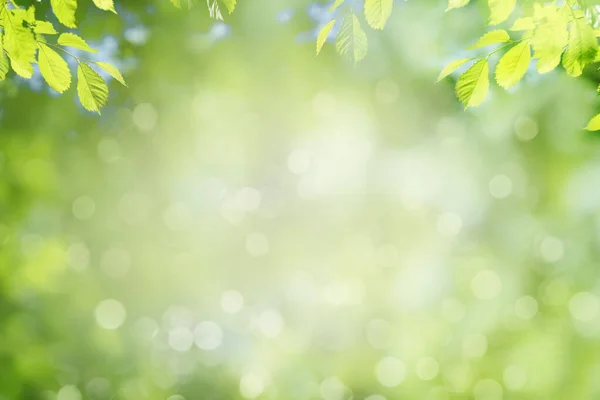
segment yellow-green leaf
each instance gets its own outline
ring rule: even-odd
[[[339,53],[344,56],[347,56],[356,63],[364,58],[368,49],[368,44],[366,34],[360,25],[360,21],[354,13],[350,11],[344,18],[336,39],[336,48]]]
[[[335,20],[332,20],[321,29],[319,33],[317,38],[316,49],[316,53],[319,54],[330,33],[336,22]]]
[[[600,130],[600,114],[594,116],[588,123],[585,129],[591,131],[596,131]]]
[[[440,73],[437,79],[438,83],[440,81],[449,75],[469,60],[470,59],[464,58],[462,59],[454,60],[445,66]]]
[[[61,56],[46,44],[40,43],[39,48],[38,62],[41,74],[50,87],[60,93],[62,93],[70,87],[71,79],[71,74],[67,63]]]
[[[34,28],[34,32],[37,34],[47,34],[51,35],[53,34],[57,34],[57,32],[51,22],[45,21],[36,21],[35,24]]]
[[[332,12],[336,10],[339,6],[343,4],[345,0],[335,0],[335,1],[329,9],[330,12]]]
[[[178,8],[181,8],[181,4],[180,0],[170,0],[173,5]]]
[[[106,104],[108,97],[108,87],[102,78],[88,65],[82,62],[78,65],[78,82],[77,86],[78,96],[83,107],[87,110],[96,112],[100,115],[100,109]]]
[[[512,87],[521,80],[527,71],[528,68],[531,61],[531,49],[528,41],[524,41],[514,46],[501,57],[496,67],[495,76],[497,82],[501,87],[506,88]]]
[[[33,71],[33,67],[32,63],[35,62],[35,57],[37,49],[37,44],[33,32],[23,25],[23,18],[25,14],[15,14],[5,7],[0,10],[0,15],[4,29],[4,48],[9,58],[14,71],[19,75],[25,78],[31,78]]]
[[[509,41],[510,37],[508,33],[504,30],[495,30],[488,32],[481,37],[474,45],[469,47],[469,49],[475,49],[480,48],[499,43],[504,43]]]
[[[539,59],[536,64],[536,68],[539,73],[546,73],[555,69],[560,63],[562,54],[569,41],[569,36],[567,28],[568,20],[555,8],[548,8],[537,12],[542,16],[540,22],[534,30],[531,42],[534,53],[534,57]]]
[[[391,14],[393,6],[393,0],[365,0],[364,5],[364,12],[367,23],[374,29],[380,30],[384,28]]]
[[[76,27],[75,13],[77,9],[77,0],[52,0],[50,1],[53,12],[59,21],[61,23],[67,27],[72,28]]]
[[[10,68],[8,58],[4,52],[3,39],[2,35],[0,33],[0,80],[4,80]]]
[[[108,11],[110,11],[116,14],[116,10],[114,9],[114,5],[113,0],[93,0],[94,4],[100,9]]]
[[[489,25],[495,25],[500,24],[506,20],[514,10],[516,4],[516,0],[488,0],[488,5],[490,10]]]
[[[512,31],[522,31],[531,30],[535,28],[535,22],[533,17],[524,17],[516,20],[513,24],[509,30]]]
[[[97,50],[93,49],[86,43],[84,39],[75,34],[71,33],[64,33],[59,36],[57,41],[59,45],[76,48],[84,51],[96,54]]]
[[[575,77],[581,75],[584,67],[588,64],[594,62],[598,49],[597,40],[593,29],[584,18],[572,20],[569,32],[568,46],[562,58],[562,63],[568,74]]]
[[[109,74],[116,80],[122,84],[122,85],[127,86],[127,85],[122,75],[118,69],[114,66],[111,64],[103,62],[95,62],[95,64],[102,68],[104,70]]]
[[[446,9],[446,12],[450,10],[463,7],[467,5],[470,1],[471,0],[449,0],[448,3],[448,5]]]
[[[235,9],[236,5],[236,0],[222,0],[223,3],[227,9],[230,15]]]
[[[487,96],[489,89],[489,68],[486,58],[473,64],[458,80],[456,86],[456,93],[457,97],[465,106],[465,108],[478,106],[484,101]]]

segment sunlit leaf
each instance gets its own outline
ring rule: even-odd
[[[70,87],[71,79],[71,75],[68,64],[66,62],[60,55],[46,44],[40,43],[39,46],[39,51],[38,62],[41,74],[50,87],[60,93],[62,93]]]
[[[562,59],[562,63],[568,74],[575,77],[581,75],[584,67],[594,61],[598,50],[598,46],[596,37],[593,29],[584,18],[572,21],[569,31],[569,36],[568,45]]]
[[[508,88],[513,86],[522,79],[526,72],[531,61],[531,48],[528,41],[522,41],[522,42],[514,46],[501,57],[496,67],[495,76],[497,83],[504,88]]]
[[[488,0],[488,5],[490,10],[490,14],[488,23],[491,25],[495,25],[499,24],[503,22],[507,19],[513,11],[516,4],[516,0]]]
[[[469,4],[470,0],[449,0],[448,3],[446,10],[447,11],[454,9],[463,7]]]
[[[440,81],[449,75],[469,60],[470,59],[464,58],[462,59],[454,60],[445,66],[440,73],[437,79],[438,83]]]
[[[125,80],[120,72],[116,67],[111,64],[104,62],[95,62],[95,64],[102,68],[104,70],[109,74],[116,80],[122,84],[122,85],[127,86]]]
[[[96,112],[100,115],[100,109],[106,104],[108,97],[108,87],[102,78],[88,65],[82,62],[78,65],[78,81],[77,86],[78,96],[83,107],[87,110]]]
[[[489,32],[488,32],[481,37],[474,45],[469,47],[469,49],[475,49],[484,47],[495,44],[507,42],[511,39],[509,35],[505,30],[494,30]]]
[[[367,37],[363,29],[361,28],[359,19],[353,12],[347,14],[344,18],[336,39],[336,47],[338,52],[342,55],[347,56],[356,63],[364,58],[368,49]]]
[[[487,60],[483,59],[472,65],[458,80],[456,86],[456,93],[457,97],[465,106],[465,108],[478,106],[484,101],[487,96],[489,89],[489,68]]]
[[[364,5],[364,11],[366,20],[369,25],[374,29],[380,30],[384,28],[391,14],[393,6],[393,0],[365,0]]]
[[[321,29],[319,33],[317,38],[316,49],[316,53],[319,54],[330,33],[336,22],[335,20],[332,20]]]
[[[77,9],[77,0],[50,0],[50,2],[53,12],[56,16],[60,23],[61,23],[67,27],[72,28],[76,27],[75,13]]]
[[[114,5],[113,0],[93,0],[94,4],[100,9],[114,12],[116,15],[116,10],[114,9]]]
[[[97,50],[93,49],[86,43],[84,39],[75,34],[71,33],[64,33],[59,36],[57,42],[62,46],[76,48],[84,51],[96,54]]]
[[[594,116],[588,123],[585,129],[591,131],[596,131],[600,130],[600,114]]]

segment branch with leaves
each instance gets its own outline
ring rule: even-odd
[[[472,62],[471,66],[458,78],[456,85],[456,95],[466,108],[480,105],[486,99],[489,89],[489,59],[492,54],[507,49],[498,61],[495,71],[495,79],[498,85],[505,89],[515,86],[525,75],[533,58],[537,60],[535,66],[538,73],[545,74],[561,65],[569,76],[576,77],[581,76],[585,67],[600,61],[600,55],[597,38],[600,34],[595,28],[596,6],[588,6],[574,0],[569,0],[561,4],[536,1],[529,7],[518,10],[521,14],[508,30],[498,29],[486,33],[470,49],[476,49],[496,45],[500,45],[485,57],[463,58],[449,63],[440,73],[438,81],[448,76],[465,64]],[[516,0],[487,0],[490,12],[488,25],[497,25],[506,22],[516,9]],[[590,120],[586,128],[593,131],[600,130],[600,113]],[[468,4],[468,0],[450,0],[448,10],[463,7]],[[512,40],[509,33],[520,36],[519,40]]]
[[[126,86],[125,80],[116,67],[108,63],[84,60],[71,53],[68,49],[76,49],[91,53],[97,52],[89,46],[84,39],[74,33],[67,32],[60,34],[50,21],[36,19],[34,5],[26,9],[18,7],[15,2],[0,2],[0,26],[3,30],[0,34],[0,80],[4,80],[11,68],[17,75],[27,79],[33,78],[34,64],[38,64],[40,73],[49,86],[60,94],[70,89],[72,78],[70,68],[63,55],[74,58],[77,63],[77,91],[80,102],[85,109],[100,113],[100,109],[106,104],[108,97],[108,86],[94,68],[99,68],[105,71],[116,80]],[[58,21],[67,28],[76,28],[75,14],[77,7],[77,0],[51,0],[51,7]],[[115,12],[112,0],[94,0],[94,4],[100,9]],[[57,37],[56,41],[48,41],[49,37]]]

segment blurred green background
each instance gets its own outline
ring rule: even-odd
[[[495,87],[483,106],[465,113],[454,97],[452,78],[435,85],[439,69],[484,32],[484,18],[476,6],[447,14],[441,1],[398,1],[389,25],[384,32],[369,31],[369,56],[356,66],[338,56],[331,43],[315,58],[314,35],[328,19],[327,4],[299,1],[240,0],[236,12],[223,23],[210,21],[203,6],[190,11],[178,11],[165,0],[153,3],[117,1],[118,16],[80,5],[81,34],[102,49],[97,59],[110,59],[123,69],[129,88],[111,82],[109,104],[98,117],[79,108],[73,89],[57,98],[39,81],[7,80],[0,92],[0,400],[35,400],[356,399],[600,399],[600,293],[598,264],[600,232],[600,156],[597,138],[580,130],[594,112],[595,78],[573,80],[560,71],[541,76],[531,74],[509,94]]]

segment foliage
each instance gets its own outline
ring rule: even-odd
[[[498,85],[506,89],[513,87],[522,80],[529,68],[532,57],[537,59],[536,68],[538,73],[544,74],[554,70],[561,64],[568,75],[574,77],[581,76],[585,67],[600,61],[597,38],[599,32],[594,29],[598,11],[595,5],[574,0],[569,0],[559,4],[536,1],[529,5],[518,8],[515,0],[488,0],[489,25],[497,25],[505,23],[514,13],[519,15],[508,30],[496,29],[486,33],[470,48],[472,50],[498,44],[497,48],[486,54],[468,59],[463,58],[449,63],[439,75],[439,81],[469,61],[475,63],[458,80],[456,87],[457,98],[467,107],[473,107],[482,103],[487,95],[489,88],[488,60],[494,53],[507,50],[498,61],[495,71],[495,79]],[[470,1],[449,0],[448,10],[466,6]],[[600,130],[599,116],[595,116],[588,125],[587,130]]]

